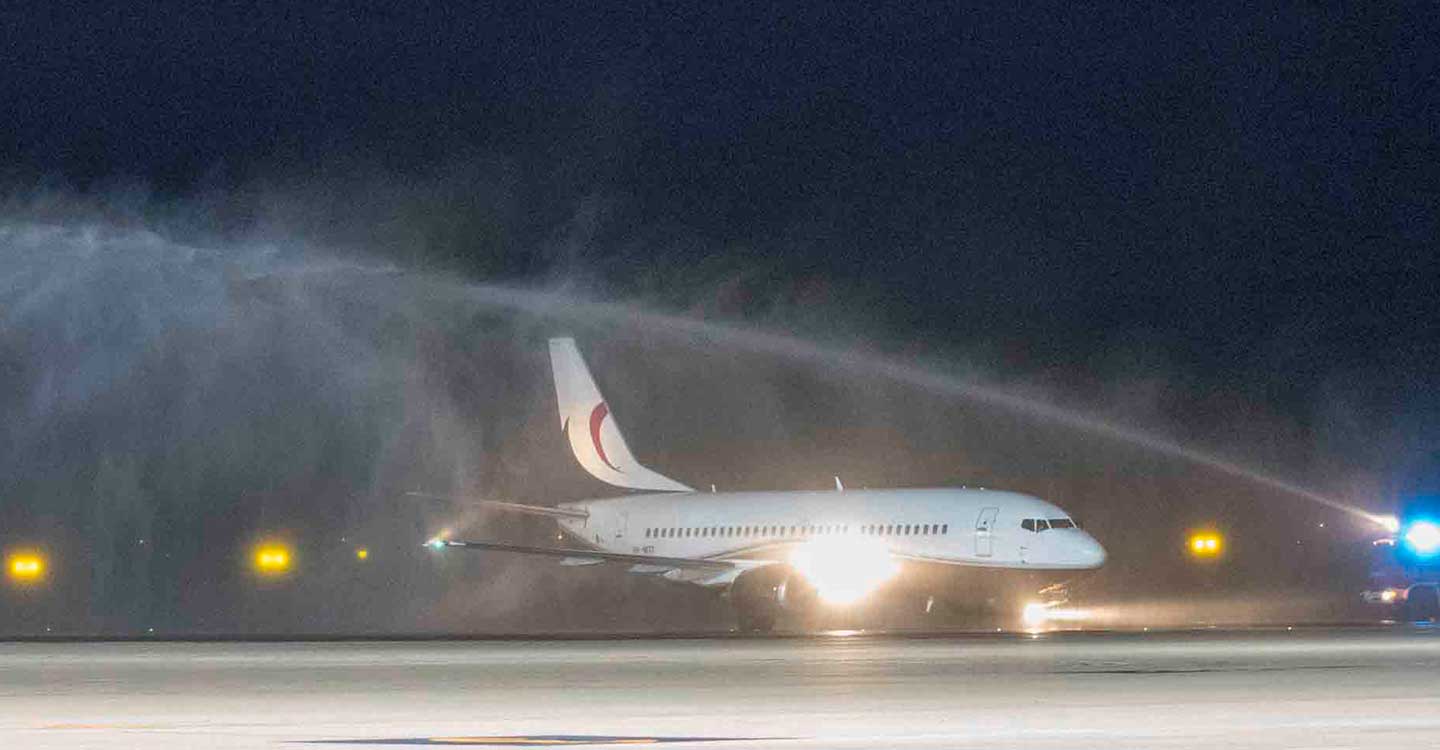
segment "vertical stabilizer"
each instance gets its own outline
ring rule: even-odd
[[[632,455],[608,406],[590,374],[573,338],[556,338],[549,341],[551,360],[561,423],[576,459],[589,474],[609,484],[630,489],[662,491],[691,492],[691,488],[641,465]]]

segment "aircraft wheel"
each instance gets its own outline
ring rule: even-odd
[[[776,614],[772,611],[763,611],[759,609],[739,608],[737,612],[738,630],[743,633],[767,633],[773,631],[776,621]]]

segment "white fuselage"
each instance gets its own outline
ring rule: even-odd
[[[647,494],[565,503],[561,507],[585,510],[589,518],[561,519],[561,526],[569,535],[603,551],[682,558],[773,559],[786,549],[819,539],[858,540],[883,547],[896,558],[951,565],[1049,570],[1098,568],[1105,560],[1105,551],[1089,534],[1072,524],[1067,513],[1051,503],[1023,494],[1003,491],[942,488],[797,492],[678,493]]]

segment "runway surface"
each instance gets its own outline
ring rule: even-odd
[[[1440,743],[1440,630],[1395,629],[914,638],[854,636],[781,639],[367,643],[166,643],[0,644],[0,748],[352,748],[421,745],[557,746],[579,742],[598,747],[667,742],[666,748],[1311,748],[1429,747]]]

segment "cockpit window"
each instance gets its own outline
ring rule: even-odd
[[[1039,533],[1050,529],[1058,529],[1079,528],[1079,524],[1072,519],[1068,518],[1057,518],[1055,519],[1024,519],[1021,523],[1022,529]]]

